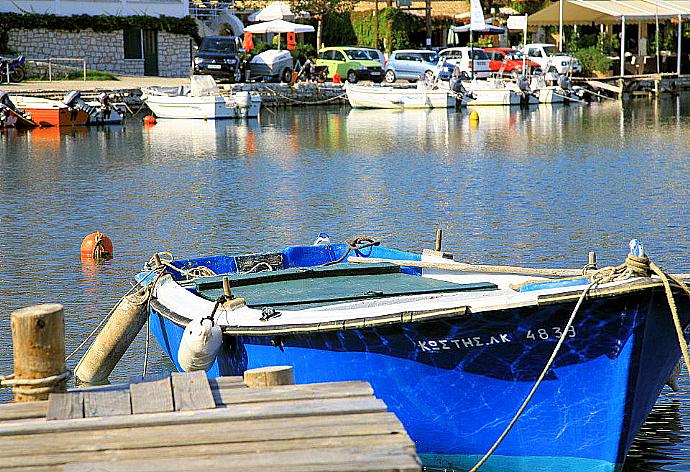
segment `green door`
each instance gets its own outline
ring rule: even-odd
[[[158,50],[157,31],[153,30],[143,30],[143,42],[144,64],[144,74],[147,76],[156,76],[159,74],[158,63]]]

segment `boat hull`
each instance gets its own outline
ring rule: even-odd
[[[391,87],[378,86],[356,85],[346,84],[346,90],[349,103],[354,108],[397,109],[447,108],[455,106],[455,98],[450,94],[448,90],[438,89],[434,90],[416,89],[398,89]]]
[[[208,120],[242,118],[254,118],[258,116],[260,110],[261,102],[259,97],[251,97],[250,106],[246,108],[235,106],[221,96],[203,96],[199,97],[177,96],[160,96],[152,95],[145,98],[146,104],[158,118],[171,119],[201,119]]]
[[[521,95],[512,89],[498,89],[488,88],[484,89],[480,88],[468,88],[468,92],[474,98],[468,102],[468,106],[519,106],[521,103]]]
[[[542,370],[573,307],[574,301],[550,305],[502,310],[448,320],[403,324],[375,328],[274,336],[226,336],[221,353],[208,372],[209,376],[241,374],[246,369],[274,365],[294,365],[297,383],[366,380],[403,422],[427,466],[465,470],[484,454],[510,421]],[[482,470],[541,471],[555,470],[610,471],[619,469],[635,434],[640,428],[679,357],[679,347],[671,340],[675,331],[661,292],[649,290],[643,293],[596,300],[585,303],[553,366],[519,421]],[[175,364],[183,325],[151,309],[151,327],[161,345]]]

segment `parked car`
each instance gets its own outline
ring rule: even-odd
[[[516,76],[523,73],[523,53],[517,50],[510,48],[483,48],[490,61],[490,68],[491,72],[501,72],[506,75]],[[526,72],[534,73],[541,68],[538,63],[525,58]]]
[[[383,68],[385,65],[386,59],[384,54],[381,50],[370,48],[359,48],[367,52],[371,59],[376,61],[380,63]]]
[[[452,47],[440,51],[439,55],[439,59],[443,59],[444,62],[456,65],[471,78],[487,78],[490,74],[489,58],[483,50],[478,48],[462,47]]]
[[[370,53],[364,48],[350,47],[328,47],[320,50],[316,62],[316,66],[328,66],[328,78],[332,78],[336,72],[343,78],[349,82],[354,83],[360,80],[370,80],[374,82],[379,83],[383,81],[383,71],[380,62],[371,59]]]
[[[438,53],[426,50],[396,50],[391,53],[385,65],[385,80],[390,83],[394,82],[398,79],[402,79],[412,81],[416,81],[423,77],[430,79],[434,79],[436,66],[438,62]]]
[[[193,70],[193,74],[203,74],[226,79],[233,81],[239,76],[239,65],[238,54],[240,43],[239,39],[234,36],[210,36],[202,39],[201,44],[194,59]]]
[[[541,43],[525,44],[522,50],[523,54],[526,54],[528,59],[538,63],[544,72],[556,72],[560,74],[566,74],[571,72],[578,73],[582,73],[582,66],[580,62],[570,54],[558,51],[557,46],[552,44]]]

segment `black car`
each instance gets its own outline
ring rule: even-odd
[[[194,74],[205,74],[220,78],[229,79],[232,83],[238,74],[239,64],[238,54],[240,41],[236,36],[210,36],[203,39],[194,59]]]

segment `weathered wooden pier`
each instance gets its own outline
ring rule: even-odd
[[[585,83],[595,89],[608,93],[621,100],[640,96],[650,98],[658,97],[662,94],[677,94],[683,91],[690,90],[690,75],[682,75],[667,73],[662,74],[629,75],[621,76],[616,76],[601,78],[574,78],[573,81],[577,83]]]
[[[35,389],[38,397],[47,396],[49,400],[25,401],[34,399],[15,395],[17,402],[0,405],[0,451],[3,455],[2,469],[17,471],[147,471],[156,470],[195,471],[224,470],[263,471],[267,469],[286,471],[421,471],[413,443],[399,421],[374,394],[368,383],[358,382],[295,385],[291,367],[275,367],[247,371],[244,376],[207,379],[204,371],[145,378],[131,383],[65,390],[63,380],[53,382],[50,387],[25,385],[23,391]],[[30,358],[36,372],[25,372],[18,383],[54,377],[65,365],[57,361],[45,372],[49,362],[41,358],[61,327],[62,309],[58,304],[21,310],[26,326],[31,328],[31,350],[15,351],[15,356]],[[13,336],[23,334],[15,329],[15,311],[12,318]]]

